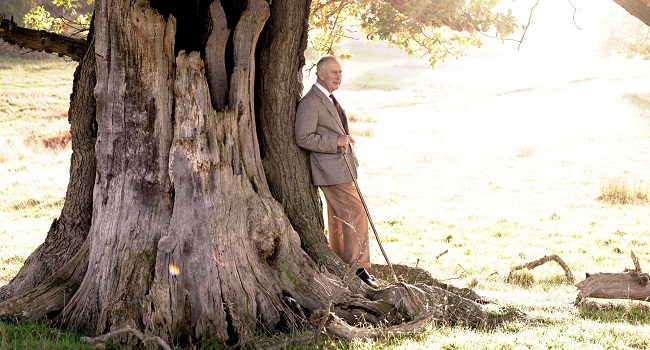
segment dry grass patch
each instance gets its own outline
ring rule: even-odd
[[[49,132],[51,133],[37,134],[32,132],[27,138],[25,142],[32,145],[38,144],[43,146],[49,149],[58,150],[64,149],[71,141],[71,136],[70,131],[66,130],[59,130],[61,131]]]
[[[596,199],[613,204],[640,204],[648,202],[648,185],[641,179],[630,180],[619,177],[604,179],[601,184],[601,195]]]
[[[507,282],[514,285],[524,288],[529,288],[533,286],[535,282],[535,278],[531,272],[527,270],[521,270],[514,272],[507,277]]]

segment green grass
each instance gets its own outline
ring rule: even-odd
[[[451,63],[451,71],[430,71],[427,62],[416,62],[396,53],[361,47],[353,60],[344,62],[344,84],[338,96],[349,113],[357,154],[361,163],[359,183],[391,263],[422,267],[439,279],[459,287],[469,286],[495,303],[486,308],[514,307],[525,313],[528,318],[492,329],[473,330],[457,326],[429,325],[422,334],[346,343],[321,337],[312,349],[641,349],[649,348],[650,319],[648,303],[593,300],[579,307],[572,306],[578,292],[554,261],[508,279],[510,268],[554,253],[563,258],[579,281],[586,272],[617,272],[632,265],[628,252],[634,251],[645,270],[650,269],[650,229],[647,224],[649,203],[613,204],[596,199],[603,194],[602,179],[617,178],[650,180],[650,123],[647,117],[647,65],[637,61],[620,62],[630,73],[617,71],[613,80],[577,79],[571,85],[560,75],[546,74],[543,86],[534,81],[520,81],[504,74],[517,67],[512,61],[493,62],[474,68],[479,61]],[[66,114],[74,65],[63,61],[30,61],[0,58],[0,75],[11,75],[0,94],[0,285],[8,282],[43,238],[64,201],[71,148],[52,149],[37,141],[68,129]],[[80,335],[39,324],[17,325],[0,322],[0,349],[76,348]],[[385,264],[371,233],[371,252],[373,264]],[[259,339],[259,345],[276,345],[287,341],[286,335]],[[486,72],[500,72],[498,82],[480,76]],[[219,340],[195,348],[221,348]],[[9,342],[9,338],[43,342],[35,344]],[[310,336],[313,329],[290,337]],[[566,61],[566,70],[580,71]],[[313,75],[304,81],[307,88],[314,79]],[[597,77],[610,73],[598,68]]]
[[[399,79],[400,72],[392,71],[387,75],[385,71],[379,72],[372,70],[368,70],[363,72],[358,76],[349,81],[345,82],[347,90],[369,90],[392,91],[398,90],[402,87],[404,82]]]
[[[16,324],[8,322],[0,322],[0,349],[23,350],[30,350],[34,349],[45,350],[78,349],[93,349],[89,344],[85,344],[80,342],[81,335],[71,331],[63,330],[53,327],[45,323],[38,323]]]
[[[650,325],[650,306],[646,303],[634,301],[620,301],[616,302],[598,303],[593,302],[589,302],[579,306],[578,309],[579,314],[581,318],[602,322],[618,322],[627,323],[633,325]]]

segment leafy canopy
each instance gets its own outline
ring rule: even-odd
[[[511,11],[502,12],[494,11],[500,1],[494,0],[312,0],[311,7],[309,42],[315,52],[321,54],[334,54],[342,58],[351,57],[341,45],[345,38],[353,37],[373,41],[382,41],[393,47],[397,47],[410,55],[418,57],[427,57],[432,66],[450,56],[459,57],[462,48],[470,46],[481,47],[481,36],[500,38],[503,39],[517,28],[516,20]],[[72,28],[78,33],[89,25],[92,12],[82,5],[82,1],[88,5],[93,4],[94,0],[51,0],[57,13],[54,15],[43,6],[37,6],[24,16],[25,25],[32,28],[70,34]],[[78,15],[80,8],[89,11]]]
[[[64,33],[73,36],[84,32],[89,28],[92,12],[88,6],[94,4],[94,0],[86,0],[85,5],[79,0],[51,0],[52,6],[48,6],[49,10],[43,5],[33,7],[23,18],[26,27],[41,30],[45,30],[56,33]]]
[[[362,0],[313,0],[311,4],[310,31],[310,46],[318,53],[334,54],[345,59],[350,55],[342,49],[341,44],[347,37],[359,38],[371,41],[382,41],[393,47],[397,47],[410,55],[418,57],[427,57],[432,66],[450,56],[458,57],[463,47],[473,46],[481,47],[481,36],[503,39],[514,32],[517,27],[516,20],[511,11],[499,12],[494,10],[499,4],[499,0]]]

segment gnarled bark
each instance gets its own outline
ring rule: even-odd
[[[57,317],[76,292],[86,272],[88,264],[89,246],[89,241],[87,240],[79,249],[75,255],[62,266],[53,274],[40,283],[35,287],[25,292],[22,292],[0,303],[0,319],[5,320],[38,320],[44,318],[53,318]]]
[[[133,8],[126,2],[97,3],[97,60],[98,160],[93,223],[90,233],[89,269],[78,291],[64,310],[62,321],[84,327],[93,327],[100,333],[130,326],[178,343],[187,338],[219,337],[233,344],[250,338],[256,330],[292,329],[298,323],[284,299],[289,295],[305,310],[321,308],[336,280],[320,271],[300,248],[299,240],[268,188],[260,160],[255,126],[253,98],[255,44],[268,16],[268,5],[262,1],[251,1],[240,14],[222,12],[233,17],[232,56],[227,107],[218,111],[213,108],[205,65],[199,53],[174,52],[175,19],[162,17],[144,1],[136,1]]]

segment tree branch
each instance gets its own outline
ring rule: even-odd
[[[633,16],[637,18],[650,27],[650,5],[647,0],[612,0],[617,4],[627,11]]]
[[[536,1],[536,2],[531,9],[530,12],[528,19],[528,23],[524,26],[524,33],[523,31],[520,41],[519,39],[519,44],[518,49],[520,49],[521,45],[525,39],[525,36],[530,25],[532,21],[533,13],[535,9],[538,5],[539,4],[539,0]]]
[[[516,266],[511,268],[510,273],[508,279],[510,279],[514,272],[521,269],[526,268],[529,270],[531,270],[545,263],[550,261],[554,261],[558,263],[562,267],[569,282],[573,283],[575,282],[575,278],[573,274],[566,263],[557,255],[553,254],[554,255],[549,255],[528,263],[521,265]]]
[[[9,44],[18,46],[22,48],[29,49],[40,52],[54,53],[61,57],[66,56],[75,61],[79,61],[84,54],[87,48],[87,41],[82,39],[76,39],[53,33],[42,30],[33,30],[17,26],[13,19],[8,20],[4,15],[0,14],[0,39]]]

